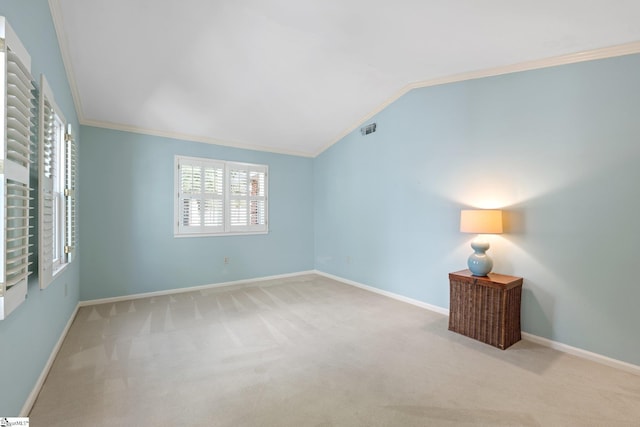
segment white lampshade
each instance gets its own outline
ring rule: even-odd
[[[461,210],[460,223],[460,232],[466,233],[485,234],[499,234],[503,232],[502,210],[485,210],[479,209],[477,210]]]

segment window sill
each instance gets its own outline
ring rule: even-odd
[[[54,268],[52,273],[52,277],[54,278],[56,277],[66,269],[69,264],[70,263],[66,263]]]
[[[244,232],[222,233],[204,233],[182,234],[174,234],[174,238],[182,238],[205,237],[216,237],[239,236],[263,235],[265,235],[269,233],[268,229],[267,231],[251,232]]]

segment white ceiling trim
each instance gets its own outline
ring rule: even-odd
[[[315,153],[312,157],[316,157],[381,112],[391,104],[411,90],[416,89],[476,79],[513,73],[576,63],[640,53],[640,41],[619,45],[542,59],[530,61],[482,70],[478,70],[454,75],[407,84],[386,101],[343,132],[331,142]]]
[[[64,66],[70,88],[78,119],[81,124],[84,124],[83,110],[80,96],[77,88],[75,76],[70,55],[67,46],[68,46],[66,33],[64,29],[62,14],[57,0],[48,0],[49,6],[53,21]]]
[[[407,84],[384,102],[341,133],[330,142],[315,153],[276,149],[264,146],[187,134],[167,132],[99,121],[89,120],[84,117],[82,105],[68,48],[67,37],[64,30],[63,19],[60,7],[59,0],[48,0],[68,81],[72,94],[79,122],[83,125],[162,137],[204,143],[303,157],[316,157],[382,111],[402,96],[414,89],[501,75],[587,61],[640,53],[640,41],[537,60],[469,72],[422,81]]]
[[[269,147],[240,142],[222,140],[203,136],[178,133],[167,132],[124,125],[120,124],[86,119],[83,113],[83,109],[69,52],[66,33],[64,30],[63,18],[59,3],[59,0],[48,0],[51,13],[66,73],[77,115],[80,124],[83,125],[155,136],[231,147],[303,157],[313,157],[312,153],[289,150],[277,149]]]
[[[250,150],[266,152],[303,157],[314,157],[312,153],[280,149],[259,145],[248,144],[248,143],[223,140],[197,135],[185,134],[154,130],[119,124],[99,121],[87,120],[80,121],[82,125],[140,134],[174,139],[191,142],[195,142]]]

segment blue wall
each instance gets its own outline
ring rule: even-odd
[[[448,307],[448,272],[464,268],[472,236],[458,233],[459,209],[468,206],[506,208],[508,232],[493,238],[491,251],[496,271],[525,277],[522,314],[524,331],[640,365],[640,340],[635,339],[640,318],[640,290],[635,275],[633,239],[640,235],[637,211],[640,206],[640,78],[640,56],[635,55],[413,90],[376,116],[379,131],[365,138],[355,131],[314,160],[88,127],[80,129],[79,257],[44,292],[39,290],[36,276],[31,276],[28,300],[0,324],[0,416],[18,415],[79,299],[86,300],[223,282],[316,269],[443,307]],[[175,154],[268,164],[270,168],[270,233],[266,235],[188,238],[173,238],[173,159]],[[44,72],[68,121],[79,127],[46,0],[2,0],[0,8],[32,56],[34,78]]]
[[[45,290],[39,290],[37,274],[30,276],[27,300],[5,319],[0,322],[0,416],[17,416],[32,390],[78,301],[80,256]],[[45,74],[55,96],[57,103],[67,120],[78,130],[78,122],[73,103],[47,1],[43,0],[3,0],[0,4],[0,15],[5,16],[32,57],[32,75],[37,82],[41,73]],[[31,249],[37,254],[37,246]],[[33,196],[37,201],[37,195],[34,191]]]
[[[313,159],[247,150],[83,126],[81,131],[83,138],[80,166],[80,238],[83,260],[81,267],[81,300],[87,300],[231,281],[311,270],[313,265]],[[265,235],[181,238],[173,238],[174,204],[174,155],[184,155],[263,164],[269,165],[269,233]],[[229,264],[223,264],[224,256],[229,258]]]
[[[473,236],[459,233],[459,210],[465,206],[507,209],[508,232],[493,238],[490,252],[495,262],[493,271],[525,277],[522,313],[523,331],[639,365],[640,288],[635,265],[640,224],[638,217],[640,203],[640,54],[413,90],[373,118],[379,131],[363,138],[356,130],[314,160],[315,263],[316,269],[443,307],[448,307],[448,272],[464,269]]]

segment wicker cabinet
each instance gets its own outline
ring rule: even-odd
[[[504,350],[521,339],[520,318],[521,295],[523,278],[491,273],[483,277],[473,276],[469,270],[464,270],[449,274],[450,286],[450,303],[449,330],[465,335]]]

